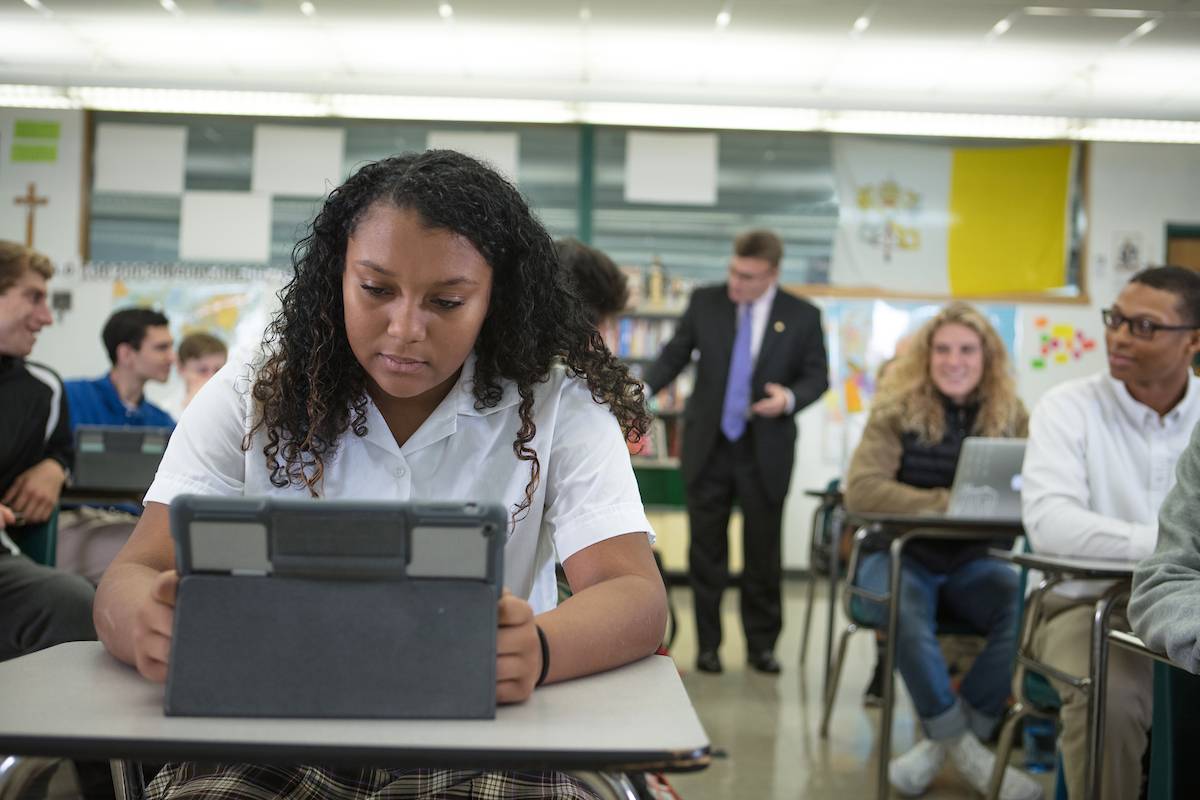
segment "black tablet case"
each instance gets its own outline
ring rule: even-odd
[[[171,433],[170,428],[91,425],[79,425],[75,431],[75,462],[72,475],[72,485],[81,489],[145,492],[152,484]]]
[[[171,514],[180,574],[165,703],[168,715],[343,718],[493,718],[495,713],[496,618],[507,517],[504,508],[464,503],[417,504],[184,497],[172,502]],[[269,552],[255,556],[236,551],[229,564],[193,564],[205,536],[212,545],[213,521],[219,536],[244,533],[261,525]],[[430,546],[456,540],[477,556],[477,564],[461,564],[453,546],[429,560]],[[251,533],[234,547],[224,547],[215,558],[220,561],[254,537]],[[471,536],[483,537],[483,548],[471,544]]]

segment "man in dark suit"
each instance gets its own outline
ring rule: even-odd
[[[684,414],[682,472],[686,488],[690,530],[689,567],[699,640],[698,670],[718,673],[722,669],[717,650],[721,642],[720,601],[729,579],[727,525],[735,498],[743,511],[743,567],[741,590],[741,613],[751,666],[764,673],[780,672],[773,650],[782,626],[781,593],[781,532],[783,508],[792,470],[797,433],[794,415],[822,395],[828,387],[828,366],[820,313],[814,305],[777,287],[783,242],[771,231],[755,230],[737,236],[727,283],[695,289],[673,337],[644,377],[651,393],[670,383],[699,351],[695,387]]]

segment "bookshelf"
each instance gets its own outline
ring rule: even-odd
[[[683,408],[694,382],[694,369],[689,366],[675,381],[647,401],[653,417],[649,433],[641,442],[631,445],[631,456],[644,503],[661,508],[679,509],[686,506],[679,459],[682,442]],[[631,309],[607,321],[601,328],[601,332],[611,351],[629,366],[631,374],[639,378],[654,361],[673,334],[683,307],[644,306]]]

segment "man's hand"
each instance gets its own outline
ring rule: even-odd
[[[504,590],[498,606],[498,618],[496,683],[497,703],[521,703],[532,694],[542,667],[541,647],[535,624],[532,608],[527,602]]]
[[[15,524],[15,516],[10,508],[4,505],[0,504],[0,530]]]
[[[135,665],[141,675],[153,681],[162,683],[166,680],[172,633],[175,601],[179,579],[175,570],[160,573],[137,608],[134,631]]]
[[[789,400],[789,394],[786,388],[776,383],[765,383],[766,397],[752,404],[751,411],[754,415],[762,417],[777,417],[786,414]]]
[[[12,511],[23,514],[26,522],[34,524],[47,521],[58,502],[66,478],[66,474],[61,464],[53,459],[45,459],[18,476],[0,501],[9,506]]]

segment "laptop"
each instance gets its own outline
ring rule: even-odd
[[[508,511],[500,505],[313,500],[258,497],[221,498],[187,495],[174,499],[169,510],[179,582],[164,707],[167,715],[275,717],[432,719],[491,718],[495,715],[496,632]]]
[[[153,481],[172,430],[165,427],[133,427],[90,425],[80,425],[75,430],[75,465],[72,474],[72,489],[145,492]]]
[[[1026,439],[969,437],[963,441],[951,490],[947,516],[953,517],[1021,521],[1021,475]]]

